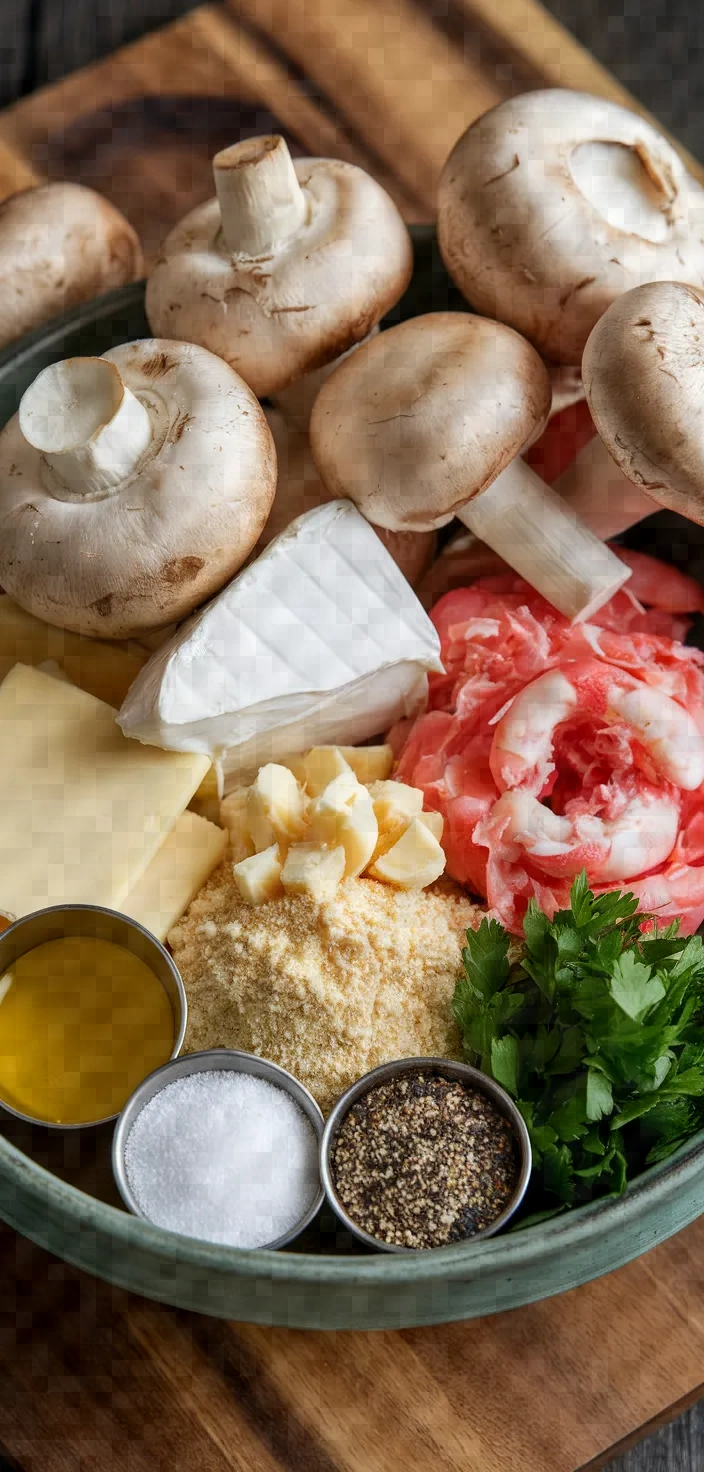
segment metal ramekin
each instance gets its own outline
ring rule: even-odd
[[[312,1095],[293,1075],[274,1063],[243,1051],[220,1048],[214,1048],[176,1058],[154,1071],[138,1086],[121,1113],[113,1136],[112,1161],[114,1179],[124,1203],[133,1214],[148,1221],[131,1191],[125,1165],[125,1148],[132,1125],[146,1103],[170,1083],[194,1073],[212,1071],[229,1071],[245,1073],[264,1079],[288,1093],[299,1106],[313,1127],[320,1146],[324,1125],[322,1112]],[[324,1191],[321,1184],[319,1190],[307,1212],[287,1233],[255,1250],[275,1250],[289,1245],[314,1219],[324,1202]]]
[[[495,1234],[504,1227],[519,1207],[527,1189],[532,1167],[532,1155],[529,1135],[522,1115],[506,1091],[486,1074],[464,1063],[437,1057],[402,1058],[380,1066],[366,1074],[340,1096],[326,1122],[320,1149],[320,1174],[327,1200],[342,1223],[358,1240],[374,1250],[398,1254],[436,1250],[408,1248],[385,1242],[367,1233],[348,1215],[337,1194],[334,1184],[331,1165],[332,1150],[343,1120],[354,1103],[373,1088],[402,1074],[421,1071],[461,1082],[486,1095],[512,1126],[516,1139],[520,1163],[515,1190],[506,1207],[491,1225],[448,1247],[465,1247]]]
[[[169,999],[174,1017],[174,1042],[170,1057],[174,1058],[178,1055],[185,1036],[187,1017],[186,995],[179,972],[171,957],[155,936],[139,923],[120,913],[104,907],[74,904],[50,907],[32,913],[16,921],[0,934],[0,977],[20,957],[42,944],[68,936],[80,936],[109,941],[130,951],[146,964],[161,983]],[[8,1103],[0,1095],[0,1107],[21,1120],[50,1129],[70,1130],[92,1128],[116,1120],[118,1113],[97,1120],[72,1123],[57,1123],[25,1114]]]

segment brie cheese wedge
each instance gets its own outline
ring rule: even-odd
[[[354,746],[422,710],[427,699],[427,671],[441,671],[439,637],[412,589],[366,520],[348,500],[338,500],[306,512],[270,543],[264,552],[154,653],[132,685],[117,718],[124,735],[168,749],[207,753],[223,773],[225,790],[236,784],[239,775],[300,750],[341,742]]]

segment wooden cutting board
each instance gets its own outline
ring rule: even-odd
[[[482,1321],[425,1330],[327,1335],[228,1324],[163,1308],[89,1279],[2,1228],[0,1235],[3,1371],[0,1380],[0,1440],[9,1459],[28,1472],[222,1472],[226,1470],[311,1472],[565,1472],[601,1464],[650,1424],[666,1418],[701,1393],[704,1340],[704,1220],[620,1272],[559,1298]],[[386,186],[409,221],[431,219],[440,167],[457,137],[480,112],[517,91],[544,85],[575,87],[635,105],[621,87],[533,0],[260,0],[208,6],[0,114],[0,197],[45,177],[78,179],[103,191],[129,215],[152,258],[164,234],[185,211],[212,193],[209,156],[234,139],[281,128],[297,152],[336,155],[364,166]]]

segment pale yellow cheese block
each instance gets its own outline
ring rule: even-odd
[[[148,658],[147,653],[127,648],[123,645],[90,639],[47,624],[22,609],[6,594],[0,596],[0,680],[4,679],[16,662],[35,667],[49,660],[55,661],[71,682],[100,700],[116,707],[121,705],[129,688]]]
[[[167,752],[124,738],[115,721],[115,710],[89,694],[40,671],[17,663],[0,686],[0,769],[4,777],[0,809],[0,905],[18,917],[50,904],[91,903],[120,908],[193,796],[210,765],[207,755]]]
[[[121,907],[122,912],[142,924],[163,942],[171,928],[181,917],[223,856],[228,837],[224,830],[191,811],[187,811],[178,820],[137,884],[131,889]]]
[[[68,681],[117,709],[122,704],[129,688],[149,657],[148,652],[130,644],[102,641],[82,636],[49,625],[22,609],[7,594],[0,594],[0,681],[17,662],[36,667],[51,661],[56,665],[55,674],[62,672]],[[219,804],[217,778],[214,767],[210,767],[194,799],[194,810],[216,821]]]

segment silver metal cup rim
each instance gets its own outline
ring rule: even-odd
[[[332,1148],[343,1120],[355,1102],[377,1085],[406,1073],[425,1071],[456,1079],[484,1093],[511,1123],[516,1139],[520,1162],[516,1186],[507,1206],[489,1226],[458,1242],[442,1245],[465,1249],[494,1235],[504,1227],[520,1206],[528,1186],[532,1167],[532,1154],[529,1133],[519,1109],[506,1090],[488,1075],[468,1064],[451,1059],[434,1056],[398,1059],[378,1066],[360,1078],[341,1095],[326,1120],[320,1146],[320,1174],[327,1201],[340,1221],[355,1238],[375,1251],[397,1254],[421,1253],[440,1249],[409,1248],[386,1242],[364,1231],[348,1214],[337,1194],[332,1174],[331,1161]]]
[[[125,1167],[125,1148],[132,1125],[146,1103],[171,1082],[198,1072],[213,1071],[237,1071],[263,1078],[284,1090],[300,1107],[313,1126],[319,1145],[323,1135],[324,1119],[316,1100],[307,1088],[287,1070],[272,1061],[244,1051],[222,1047],[204,1050],[173,1058],[145,1078],[137,1087],[119,1115],[113,1136],[112,1151],[112,1165],[115,1182],[124,1203],[132,1214],[146,1221],[152,1221],[142,1210],[132,1192]],[[310,1225],[324,1203],[325,1193],[321,1183],[309,1208],[288,1232],[273,1241],[251,1250],[273,1251],[289,1245]],[[169,1229],[156,1227],[174,1236]]]
[[[73,913],[100,914],[119,921],[142,935],[161,956],[170,971],[179,1002],[179,1016],[174,1018],[176,1024],[174,1042],[169,1062],[176,1059],[183,1044],[187,1023],[187,1000],[183,981],[172,957],[156,936],[139,922],[120,912],[105,906],[73,903],[45,907],[20,917],[0,933],[0,946],[23,926],[46,916]],[[14,1117],[28,1124],[50,1130],[71,1131],[83,1129],[93,1129],[115,1122],[119,1117],[120,1111],[96,1120],[63,1123],[50,1121],[24,1113],[0,1098],[0,1108]],[[24,954],[35,947],[30,946]]]

